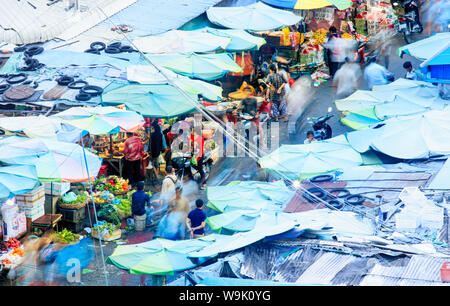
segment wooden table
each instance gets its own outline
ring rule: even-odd
[[[103,158],[103,160],[109,164],[114,169],[119,173],[119,177],[123,177],[123,168],[124,160],[123,156],[121,157],[115,157]]]
[[[61,219],[62,218],[62,214],[45,214],[45,215],[35,220],[31,223],[31,227],[30,231],[32,232],[34,228],[42,229],[46,229],[55,227]]]

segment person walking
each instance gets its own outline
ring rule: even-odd
[[[371,89],[376,85],[383,85],[387,84],[392,80],[393,74],[390,72],[384,67],[376,63],[376,58],[374,57],[370,59],[369,64],[365,69],[364,72],[364,77],[368,83],[369,90],[370,89]]]
[[[282,98],[284,98],[284,88],[286,84],[280,74],[277,73],[277,69],[274,63],[269,66],[269,71],[270,73],[267,78],[266,82],[268,86],[266,92],[266,99],[270,99],[272,103],[274,121],[278,121],[280,117],[287,119],[287,110],[286,101]]]
[[[205,234],[204,227],[205,229],[206,224],[205,219],[206,221],[206,215],[202,210],[204,206],[204,204],[202,200],[201,199],[197,199],[195,205],[196,203],[196,208],[191,211],[188,215],[186,220],[186,224],[187,228],[190,233],[190,237],[193,238],[199,238],[204,236]]]
[[[150,145],[150,151],[151,161],[155,177],[156,182],[158,182],[160,169],[159,158],[160,155],[163,150],[163,137],[161,131],[161,129],[157,121],[153,121],[151,124]]]
[[[328,57],[328,64],[330,75],[333,78],[335,74],[340,67],[344,61],[345,57],[345,52],[344,48],[345,43],[338,33],[337,34],[337,30],[333,25],[329,29],[330,36],[327,42],[324,46],[327,51]]]
[[[141,139],[130,132],[126,132],[128,137],[124,144],[123,155],[124,153],[124,176],[129,180],[130,184],[134,184],[140,180],[141,176],[141,168],[143,153],[144,153],[143,148],[143,144]]]
[[[359,81],[362,75],[361,69],[358,64],[354,64],[348,57],[345,60],[346,63],[337,71],[333,79],[332,87],[333,87],[332,91],[333,99],[343,99],[347,97],[353,93],[358,87]]]
[[[162,218],[160,222],[156,233],[156,237],[158,237],[173,240],[183,240],[185,236],[186,228],[186,219],[189,209],[189,203],[187,199],[182,196],[182,187],[177,185],[174,198],[173,197],[169,203],[167,213]]]

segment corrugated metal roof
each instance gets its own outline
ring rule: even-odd
[[[340,271],[347,265],[355,260],[355,257],[350,255],[344,255],[332,252],[328,252],[323,255],[316,261],[297,279],[296,283],[304,284],[308,284],[312,283],[317,284],[330,285],[332,280],[336,275]]]
[[[407,285],[415,286],[422,285],[435,285],[444,284],[441,279],[440,269],[444,262],[449,261],[449,258],[443,258],[427,256],[416,255],[411,257],[406,266],[387,266],[382,263],[376,264],[371,271],[369,271],[367,276],[361,281],[361,285],[382,285],[386,286]]]
[[[80,10],[76,11],[74,9],[66,10],[68,6],[68,1],[61,1],[49,6],[46,1],[38,0],[19,1],[15,0],[3,0],[0,12],[0,41],[18,44],[22,44],[47,41],[57,37],[64,39],[69,39],[85,31],[99,23],[106,18],[103,12],[110,16],[129,6],[138,0],[99,0],[94,2],[86,0],[79,0],[79,4]]]

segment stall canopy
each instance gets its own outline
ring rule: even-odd
[[[296,15],[291,12],[271,7],[261,2],[258,2],[247,6],[231,7],[212,7],[207,10],[207,16],[212,23],[231,29],[239,29],[253,31],[262,31],[278,29],[301,22],[302,17]]]
[[[288,213],[284,213],[280,211],[266,210],[232,210],[206,218],[206,224],[214,231],[220,233],[224,230],[231,232],[244,232],[252,230],[259,227],[268,227],[291,221]]]
[[[145,85],[133,84],[123,86],[112,90],[102,95],[103,104],[108,105],[116,105],[125,104],[128,109],[140,113],[143,117],[162,118],[169,118],[196,111],[197,95],[185,92],[185,95],[181,94],[175,87],[166,84],[150,85]]]
[[[37,139],[15,136],[9,136],[0,139],[0,162],[9,164],[32,165],[36,165],[37,174],[40,181],[71,182],[85,182],[89,180],[88,171],[92,182],[98,174],[102,163],[102,159],[86,150],[77,144]]]
[[[401,47],[397,49],[397,55],[401,56],[405,53],[418,59],[424,61],[430,58],[439,50],[440,50],[446,46],[450,40],[450,32],[443,32],[441,33],[437,33],[429,37],[407,45]]]
[[[174,275],[174,272],[182,271],[193,268],[202,263],[206,259],[200,260],[193,260],[188,257],[190,253],[200,250],[214,242],[221,239],[221,235],[213,234],[204,237],[190,240],[175,241],[159,238],[139,244],[126,245],[118,246],[114,251],[107,259],[107,263],[112,264],[121,269],[127,270],[132,274],[170,275]]]
[[[217,29],[205,27],[196,31],[206,31],[212,34],[231,38],[231,42],[226,47],[226,51],[234,52],[238,51],[259,50],[260,47],[266,43],[266,41],[264,38],[249,34],[247,31],[238,29],[239,30],[233,29]]]
[[[221,78],[228,72],[242,72],[242,68],[237,65],[230,54],[226,53],[211,54],[181,53],[168,53],[166,54],[149,54],[148,57],[153,64],[172,70],[174,72],[190,77],[198,78],[204,80],[209,81]]]
[[[157,68],[164,73],[162,75],[154,66],[150,65],[146,66],[141,65],[139,66],[129,66],[127,69],[127,79],[130,81],[142,84],[167,84],[169,81],[174,83],[182,89],[196,95],[201,95],[206,99],[212,101],[218,101],[222,99],[222,88],[220,87],[201,80],[197,80],[177,74],[165,68]]]
[[[94,107],[90,108],[80,107],[72,107],[72,108],[54,115],[50,117],[60,120],[62,123],[67,123],[88,132],[92,135],[103,135],[128,131],[133,132],[143,126],[145,122],[143,117],[135,112],[123,110],[115,107]]]
[[[36,169],[34,165],[12,165],[8,166],[4,166],[0,167],[0,201],[4,201],[9,198],[28,192],[39,186],[40,183],[38,179]]]
[[[83,131],[75,126],[66,123],[62,123],[57,120],[56,119],[44,116],[29,116],[27,117],[6,117],[0,118],[0,128],[15,133],[23,132],[27,136],[31,138],[36,138],[54,140],[65,142],[78,142],[87,132]]]
[[[396,158],[405,159],[415,159],[428,158],[433,156],[450,154],[450,110],[447,109],[443,111],[429,111],[418,115],[387,119],[383,126],[375,129],[370,129],[352,132],[347,134],[347,138],[351,146],[356,150],[361,152],[370,148]]]
[[[450,84],[450,40],[442,49],[437,52],[427,60],[420,65],[421,70],[424,74],[424,80],[428,82],[441,83],[445,83]]]
[[[262,0],[262,2],[266,3],[273,6],[281,8],[295,9],[304,10],[316,9],[324,7],[333,5],[340,10],[346,9],[352,6],[352,1],[346,0]]]
[[[351,113],[340,119],[341,123],[353,129],[358,130],[377,124],[382,121],[377,117],[377,116],[373,108],[368,108],[370,109],[367,109],[355,111]]]
[[[219,50],[224,50],[231,42],[231,37],[218,36],[211,33],[200,31],[190,31],[172,30],[165,33],[157,35],[136,38],[133,42],[137,49],[145,53],[172,53],[177,52],[181,53],[202,52],[209,52]]]
[[[239,182],[232,182],[225,186],[209,186],[206,191],[208,200],[207,206],[221,212],[231,209],[241,209],[254,210],[265,209],[278,210],[283,209],[283,205],[289,201],[293,195],[293,191],[288,188],[281,180],[273,182],[243,181]]]
[[[376,164],[381,162],[378,159],[364,160],[361,154],[354,150],[347,141],[344,135],[339,136],[323,141],[317,141],[309,144],[293,145],[283,145],[272,153],[263,157],[259,161],[261,167],[277,176],[285,176],[291,179],[303,179],[312,177],[316,175],[328,173],[338,170],[342,170],[365,164]]]

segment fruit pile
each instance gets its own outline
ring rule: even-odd
[[[21,248],[17,248],[10,254],[13,256],[17,256],[24,257],[25,253],[23,249]]]
[[[11,265],[13,263],[7,258],[3,260],[2,263],[3,266],[7,265]]]
[[[97,191],[99,192],[94,192],[94,198],[95,204],[99,204],[99,205],[112,203],[114,200],[114,195],[108,191]]]
[[[351,34],[347,33],[343,33],[341,37],[344,39],[354,39],[354,38]]]
[[[312,43],[315,44],[323,45],[324,44],[326,40],[326,36],[327,32],[325,29],[319,29],[319,30],[313,33],[312,38]]]
[[[10,249],[15,249],[20,247],[21,245],[20,241],[15,238],[11,238],[6,242],[6,246]]]
[[[116,192],[120,193],[121,192],[128,191],[129,189],[128,180],[126,180],[117,176],[112,175],[105,178],[104,177],[100,178],[95,182],[94,187],[95,191],[105,191]]]

